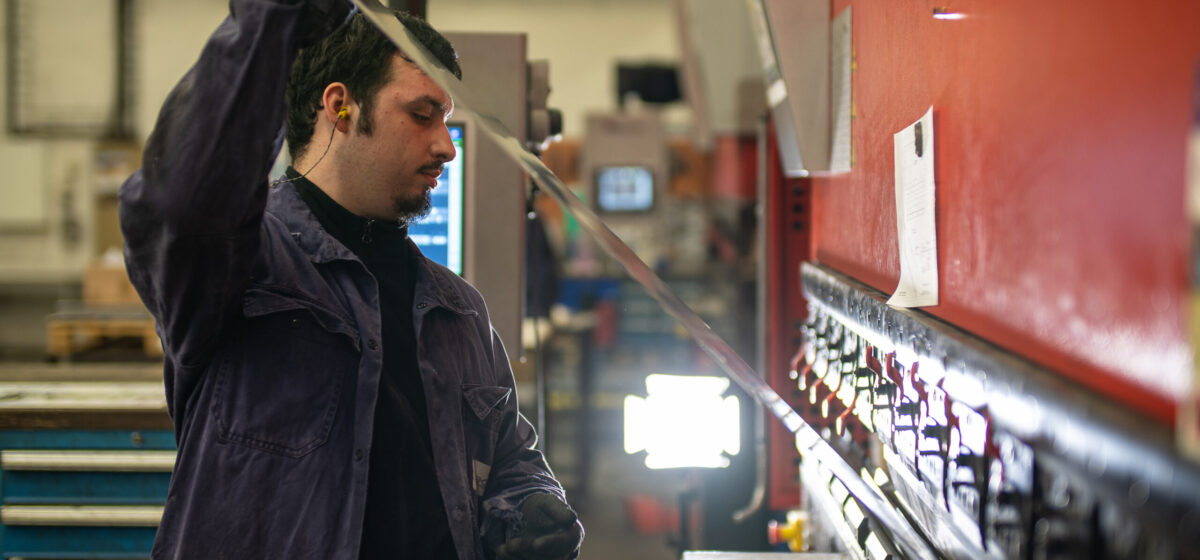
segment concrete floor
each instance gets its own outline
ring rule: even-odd
[[[625,505],[625,498],[631,494],[652,495],[669,504],[674,497],[673,487],[680,482],[671,473],[663,471],[651,471],[643,466],[641,456],[629,456],[617,445],[600,443],[595,456],[590,483],[585,496],[581,496],[579,506],[581,519],[585,525],[586,535],[580,558],[588,560],[678,560],[678,553],[669,541],[675,535],[661,534],[647,535],[636,532]]]

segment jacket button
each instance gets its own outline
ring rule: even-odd
[[[354,453],[354,457],[355,461],[360,461],[363,459],[364,455],[364,451],[361,449],[357,449]]]
[[[376,350],[378,348],[378,344],[375,339],[370,339],[367,344],[368,348],[372,350]]]
[[[423,302],[417,304],[417,308],[420,309],[424,309],[426,306],[427,308],[427,303]]]
[[[291,326],[292,328],[296,328],[300,327],[301,323],[302,322],[298,319],[293,319],[291,322]]]

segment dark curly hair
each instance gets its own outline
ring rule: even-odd
[[[375,95],[391,77],[391,58],[400,52],[391,41],[360,13],[322,41],[301,50],[291,70],[286,93],[287,107],[287,141],[293,161],[302,156],[310,144],[318,112],[322,107],[321,97],[328,84],[335,82],[345,83],[350,95],[359,102],[362,110],[359,120],[359,131],[370,135],[374,126],[371,117]],[[457,61],[457,54],[448,40],[422,19],[404,12],[396,11],[395,15],[415,38],[448,70],[457,78],[461,80],[461,70]]]

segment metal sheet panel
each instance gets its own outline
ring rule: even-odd
[[[778,98],[778,93],[772,89],[776,84],[768,84],[768,102],[774,111],[777,126],[782,130],[793,131],[798,142],[792,149],[785,138],[780,139],[785,161],[785,169],[790,177],[802,176],[788,160],[788,154],[793,149],[798,151],[803,169],[806,173],[829,170],[830,154],[830,93],[829,70],[830,36],[830,3],[823,0],[764,0],[766,17],[775,49],[775,56],[782,79],[786,86],[786,98]]]

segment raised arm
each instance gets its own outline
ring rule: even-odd
[[[231,0],[230,13],[206,43],[198,60],[167,97],[145,150],[142,169],[135,173],[120,190],[120,216],[130,277],[146,305],[156,317],[167,354],[177,370],[203,367],[217,337],[234,312],[258,249],[271,165],[279,148],[285,109],[284,95],[289,69],[299,49],[305,42],[321,38],[338,25],[348,10],[345,0]]]

